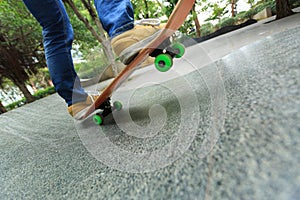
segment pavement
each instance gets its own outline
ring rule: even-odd
[[[63,100],[56,94],[50,96],[4,114],[0,115],[0,199],[292,199],[298,199],[300,195],[300,153],[300,124],[300,87],[300,13],[278,21],[272,21],[272,18],[187,48],[186,56],[174,62],[174,66],[168,73],[159,73],[152,66],[136,71],[128,81],[113,94],[112,99],[123,101],[123,109],[115,112],[105,121],[105,125],[100,127],[93,124],[90,118],[79,122],[72,119],[68,114]],[[86,88],[91,92],[103,88],[108,82],[103,83]]]

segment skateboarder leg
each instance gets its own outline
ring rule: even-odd
[[[91,104],[97,96],[88,95],[81,86],[79,78],[74,68],[71,53],[72,44],[74,37],[74,33],[64,6],[61,0],[23,0],[27,7],[43,28],[43,38],[46,60],[52,81],[58,94],[64,99],[68,106],[69,113],[74,117],[78,118],[81,112]],[[123,53],[127,48],[144,39],[153,36],[153,34],[159,30],[158,27],[150,26],[135,26],[134,24],[133,9],[130,0],[112,0],[108,1],[104,0],[95,0],[94,2],[101,22],[104,28],[112,40],[112,46],[117,55],[123,55],[122,60],[126,65],[131,58],[126,57],[128,53]],[[129,57],[135,54],[130,54]]]

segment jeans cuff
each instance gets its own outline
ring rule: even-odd
[[[134,24],[135,23],[131,22],[127,24],[122,26],[123,27],[120,27],[113,32],[112,33],[110,37],[111,37],[111,39],[117,36],[118,35],[119,35],[129,30],[133,29],[134,25]]]

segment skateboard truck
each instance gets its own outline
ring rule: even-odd
[[[154,66],[155,64],[156,69],[160,71],[161,72],[165,72],[169,70],[173,65],[173,58],[181,58],[185,52],[185,48],[183,44],[176,42],[172,43],[170,40],[170,38],[168,38],[162,42],[150,55],[151,57],[155,57]]]
[[[122,103],[118,101],[115,101],[112,106],[111,102],[111,98],[109,97],[108,96],[107,100],[102,103],[97,109],[101,109],[102,111],[103,112],[98,112],[93,116],[93,120],[95,124],[100,125],[102,125],[104,121],[105,117],[106,117],[110,114],[115,110],[119,111],[120,110],[122,109]]]

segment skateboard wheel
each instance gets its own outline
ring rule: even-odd
[[[120,101],[116,101],[113,103],[113,107],[118,111],[120,111],[122,108],[122,103]]]
[[[174,43],[176,44],[172,45],[172,47],[175,51],[176,53],[175,58],[180,58],[184,55],[185,51],[185,48],[183,44],[179,43]]]
[[[155,58],[155,59],[154,63],[157,70],[161,72],[165,72],[169,70],[172,66],[173,65],[173,61],[171,56],[167,54],[161,54],[159,55]]]
[[[101,125],[103,123],[103,119],[101,115],[99,114],[95,114],[93,117],[93,122],[97,125]]]

